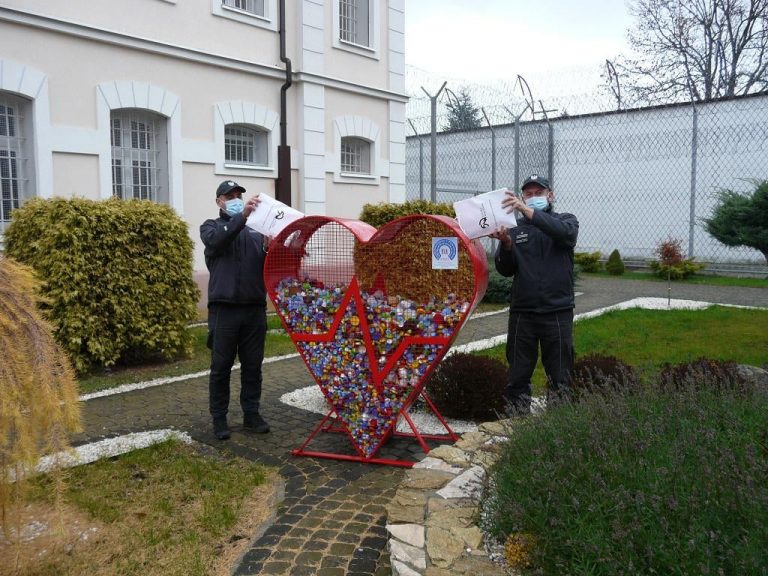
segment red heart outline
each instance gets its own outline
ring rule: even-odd
[[[360,221],[320,216],[305,217],[290,224],[271,242],[265,265],[265,286],[285,328],[356,450],[365,459],[371,458],[394,430],[396,421],[421,392],[428,376],[448,350],[464,323],[481,299],[487,286],[488,272],[486,256],[479,243],[469,240],[454,220],[444,216],[414,215],[393,220],[378,230]],[[315,263],[315,272],[318,277],[330,275],[338,284],[345,285],[333,294],[343,294],[340,300],[331,302],[332,312],[322,317],[323,326],[304,326],[308,331],[298,331],[291,325],[285,295],[276,291],[284,280],[306,282],[301,271],[308,260],[314,258],[307,249],[316,233],[329,226],[362,244],[374,243],[385,244],[419,219],[431,219],[446,227],[445,236],[454,235],[469,257],[474,277],[474,290],[468,307],[460,313],[449,335],[428,336],[403,334],[394,348],[377,356],[369,322],[371,312],[363,298],[354,264],[350,271],[348,262],[337,263],[341,273],[325,262]],[[335,401],[330,395],[331,387],[324,385],[311,362],[323,360],[323,355],[342,335],[340,329],[354,337],[361,338],[365,349],[364,359],[357,358],[357,364],[368,370],[370,386],[357,390],[362,397],[367,392],[379,398],[359,399],[349,405]],[[376,428],[374,442],[367,443],[358,436],[365,436],[365,429],[360,430],[359,423],[343,413],[346,408],[382,409],[381,396],[396,394],[390,388],[397,388],[405,397],[393,413],[384,419],[381,428]],[[385,379],[401,366],[407,352],[420,346],[423,355],[434,346],[433,357],[415,384],[405,385],[398,383],[386,388]],[[307,311],[317,301],[306,295],[299,297],[298,313]],[[314,277],[312,289],[326,286]],[[320,247],[333,254],[332,246],[325,246],[320,238]],[[301,304],[301,297],[311,299],[304,308]],[[427,364],[424,358],[417,355],[419,364]],[[355,316],[360,324],[351,322]],[[386,360],[382,366],[380,360],[383,356]],[[333,239],[344,238],[337,234]]]

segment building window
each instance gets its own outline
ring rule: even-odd
[[[339,0],[339,36],[341,40],[362,46],[371,47],[370,30],[371,26],[370,17],[370,0]]]
[[[29,123],[25,115],[28,109],[27,102],[23,99],[5,94],[0,91],[0,234],[11,219],[11,212],[19,207],[27,195],[31,195],[32,191],[28,189],[29,180],[28,175],[30,168],[28,151],[30,147],[26,139]]]
[[[262,17],[266,17],[265,10],[265,0],[223,0],[222,5],[227,7],[245,12]]]
[[[229,165],[236,165],[264,167],[268,166],[268,133],[264,130],[245,125],[235,124],[225,125],[225,163]]]
[[[167,138],[166,121],[164,117],[144,110],[128,109],[112,110],[111,117],[112,170],[112,194],[120,199],[138,199],[162,202],[167,202]]]
[[[360,174],[367,175],[371,174],[371,143],[360,138],[352,137],[343,137],[341,140],[341,173],[352,174]]]

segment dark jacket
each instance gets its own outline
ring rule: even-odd
[[[553,212],[550,205],[545,211],[535,211],[532,220],[522,217],[518,221],[518,226],[509,230],[512,244],[511,250],[505,250],[501,242],[496,250],[495,263],[497,271],[504,276],[514,276],[509,309],[518,312],[547,313],[570,309],[575,305],[574,292],[573,261],[578,232],[578,219],[572,214],[560,214]]]
[[[266,253],[263,246],[264,238],[261,234],[250,228],[245,226],[246,218],[242,213],[232,217],[221,210],[219,218],[206,220],[200,227],[200,236],[205,247],[204,253],[206,265],[210,274],[208,289],[208,305],[219,303],[230,304],[252,304],[266,306],[266,293],[264,285],[263,270]]]

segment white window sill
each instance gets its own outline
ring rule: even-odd
[[[334,182],[343,184],[374,185],[378,185],[380,177],[372,174],[365,174],[341,172],[341,173],[334,173]]]
[[[228,169],[239,170],[269,171],[273,171],[275,169],[273,167],[269,166],[243,164],[225,163],[224,167]]]
[[[373,180],[376,179],[376,176],[366,173],[350,173],[340,172],[340,176],[344,178],[350,178],[369,179]]]
[[[337,38],[336,42],[335,42],[333,47],[369,58],[379,60],[378,50],[374,47],[363,45]]]
[[[272,179],[277,177],[277,171],[275,166],[259,166],[225,163],[223,164],[218,164],[214,174],[231,178],[238,177],[268,178]]]

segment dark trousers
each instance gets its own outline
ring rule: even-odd
[[[545,314],[539,314],[510,312],[509,321],[506,355],[509,366],[509,379],[504,395],[512,411],[527,413],[530,409],[532,392],[531,377],[536,367],[539,346],[541,347],[542,361],[548,380],[548,401],[557,401],[568,397],[574,362],[573,333],[573,310],[568,310]]]
[[[259,408],[262,384],[262,369],[266,332],[266,308],[263,306],[214,304],[209,306],[208,329],[208,346],[211,350],[211,369],[209,381],[209,410],[213,418],[225,417],[228,412],[230,397],[230,374],[236,355],[240,358],[241,370],[240,404],[244,413],[257,413]]]

